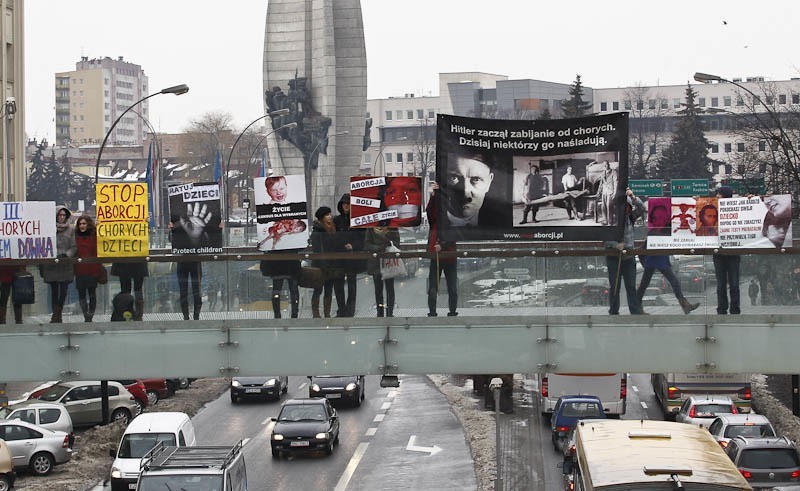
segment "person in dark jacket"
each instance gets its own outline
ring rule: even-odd
[[[320,318],[319,300],[324,291],[323,302],[323,313],[326,318],[331,316],[332,295],[335,289],[338,309],[342,312],[345,308],[343,283],[340,278],[343,273],[338,261],[327,259],[314,259],[311,266],[320,268],[325,279],[323,287],[315,288],[312,294],[312,314],[314,318]],[[332,209],[326,206],[321,206],[315,213],[315,220],[312,227],[311,240],[312,251],[316,253],[335,252],[341,252],[341,250],[332,216]]]
[[[740,288],[739,284],[740,276],[740,268],[741,256],[737,255],[733,255],[713,254],[713,260],[714,268],[717,285],[717,314],[723,315],[728,313],[728,309],[730,306],[730,314],[740,314],[741,310],[740,299]],[[729,198],[733,197],[733,188],[726,186],[722,186],[717,189],[716,194],[717,198]],[[730,302],[729,304],[728,289],[730,293]]]
[[[367,270],[373,279],[377,312],[377,317],[393,317],[393,310],[395,303],[395,299],[394,278],[387,279],[383,279],[381,275],[380,258],[374,258],[368,260]],[[365,250],[375,252],[385,252],[387,247],[392,243],[396,245],[400,244],[400,236],[397,228],[381,227],[375,227],[367,230],[365,240]],[[384,303],[384,286],[386,291],[386,303]]]
[[[699,307],[700,303],[691,303],[684,297],[679,280],[671,268],[670,257],[665,255],[653,256],[648,255],[646,256],[640,256],[644,269],[640,284],[637,289],[637,297],[640,305],[655,270],[658,270],[671,286],[674,294],[685,314],[688,314]]]
[[[364,247],[365,229],[351,229],[350,224],[350,193],[345,193],[341,198],[337,206],[339,213],[334,219],[334,224],[339,235],[339,240],[343,245],[344,251],[351,252],[358,252],[363,250]],[[366,267],[365,260],[346,260],[342,262],[345,273],[343,280],[338,280],[347,284],[347,295],[345,305],[345,309],[337,312],[337,317],[353,317],[355,313],[357,286],[357,277],[358,273],[365,271]]]
[[[281,293],[283,289],[284,281],[288,282],[288,286],[291,308],[291,318],[297,318],[299,314],[299,287],[298,282],[301,268],[301,264],[299,260],[267,260],[260,260],[260,270],[263,276],[267,276],[272,278],[272,296],[271,298],[274,318],[281,319],[281,305],[280,301]],[[283,250],[282,253],[292,252]]]
[[[96,294],[97,280],[101,273],[102,263],[74,263],[74,270],[80,306],[85,322],[91,322],[96,308],[97,299]],[[76,220],[75,239],[77,250],[77,258],[97,258],[97,244],[96,229],[93,219],[87,215],[83,215]]]
[[[189,288],[191,283],[193,310],[193,320],[199,320],[202,307],[202,261],[179,261],[175,263],[179,290],[179,303],[184,320],[190,320],[189,303]],[[195,246],[192,241],[194,240],[184,227],[184,220],[179,216],[172,216],[169,225],[170,233],[173,249],[182,250],[189,249]]]
[[[8,301],[11,296],[12,286],[15,275],[26,270],[24,266],[5,266],[0,266],[0,324],[6,324],[6,314]],[[22,324],[22,304],[13,304],[13,311],[16,324]]]
[[[426,210],[430,227],[427,250],[435,256],[431,258],[429,273],[428,286],[428,305],[429,311],[427,315],[431,317],[437,316],[436,308],[439,282],[443,271],[446,280],[448,295],[448,305],[449,309],[448,316],[457,316],[458,292],[457,257],[439,257],[439,251],[451,252],[456,250],[455,242],[443,240],[439,234],[435,195],[439,187],[435,181],[432,185],[432,192]]]
[[[50,286],[52,309],[51,323],[61,323],[63,308],[67,296],[69,284],[74,280],[74,270],[71,262],[54,262],[42,265],[41,271],[44,282]],[[68,223],[71,213],[65,206],[56,206],[56,253],[58,258],[70,258],[75,256],[77,251],[73,227]]]

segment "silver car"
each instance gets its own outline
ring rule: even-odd
[[[685,401],[676,415],[676,421],[706,427],[719,415],[724,414],[738,414],[738,410],[732,400],[727,396],[690,396]]]
[[[11,405],[4,408],[0,408],[0,419],[16,420],[20,420],[45,428],[55,431],[62,431],[66,433],[70,436],[70,448],[74,442],[74,436],[72,420],[66,408],[63,404],[51,402],[45,402],[37,400],[30,400]]]
[[[75,426],[90,426],[102,423],[102,412],[101,385],[100,381],[65,381],[51,386],[37,398],[42,401],[63,403],[67,409]],[[111,422],[122,421],[126,426],[134,415],[139,413],[134,396],[118,382],[108,381],[108,391],[109,419]]]
[[[757,438],[772,437],[776,436],[775,430],[766,416],[752,413],[746,414],[726,414],[720,415],[709,425],[709,431],[712,435],[723,448],[726,448],[730,439],[740,436],[744,437]]]
[[[8,420],[2,419],[0,423],[0,438],[5,441],[12,455],[13,466],[17,469],[26,469],[32,474],[42,476],[50,473],[55,465],[65,463],[70,460],[72,453],[69,443],[69,435],[61,431],[54,431],[19,420]]]

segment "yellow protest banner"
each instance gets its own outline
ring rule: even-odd
[[[97,235],[98,257],[136,257],[149,255],[149,234],[148,189],[146,183],[109,183],[107,184],[98,184],[96,189],[97,215]]]

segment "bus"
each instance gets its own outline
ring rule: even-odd
[[[751,373],[657,373],[651,375],[653,390],[663,409],[665,417],[673,419],[685,400],[691,395],[729,396],[741,413],[749,413],[751,409]]]
[[[627,396],[627,373],[619,373],[587,374],[579,373],[569,374],[565,373],[541,373],[534,376],[538,384],[537,396],[540,410],[544,417],[549,417],[552,413],[559,397],[566,395],[592,395],[599,398],[606,414],[611,417],[618,417],[625,413]]]
[[[656,490],[719,491],[753,490],[730,459],[707,430],[694,425],[662,421],[640,420],[582,420],[576,427],[574,438],[574,451],[566,455],[562,467],[565,489],[583,491]]]

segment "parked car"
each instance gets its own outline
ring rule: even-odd
[[[334,447],[339,441],[340,424],[336,411],[327,399],[319,398],[309,399],[291,399],[284,402],[277,418],[271,418],[274,424],[270,440],[273,458],[280,458],[282,453],[302,452],[318,450],[323,450],[327,456],[332,454]]]
[[[167,378],[166,381],[167,387],[169,391],[169,396],[173,395],[178,389],[182,390],[188,388],[192,382],[196,380],[196,378]]]
[[[347,402],[358,408],[365,398],[365,375],[339,376],[323,375],[325,376],[309,376],[309,397],[323,397],[332,401],[342,401]]]
[[[562,452],[570,432],[580,420],[587,419],[606,419],[605,411],[599,398],[594,396],[576,395],[569,395],[559,397],[551,417],[551,437],[554,448],[556,452]]]
[[[16,479],[16,473],[14,469],[12,457],[10,450],[4,440],[0,439],[0,491],[7,491],[12,488]]]
[[[69,435],[62,431],[54,431],[19,420],[0,420],[0,439],[5,441],[12,455],[13,467],[22,470],[27,469],[30,473],[40,476],[49,474],[55,465],[66,463],[70,460],[72,453],[69,443]]]
[[[144,382],[139,379],[123,379],[115,381],[123,385],[134,397],[138,408],[136,415],[141,414],[150,404],[148,396]]]
[[[730,439],[725,450],[742,475],[754,489],[764,488],[771,489],[778,486],[788,486],[800,484],[800,458],[795,444],[785,437],[777,438],[747,438],[740,436]]]
[[[231,402],[235,404],[244,398],[254,398],[279,400],[282,394],[288,393],[288,376],[250,376],[248,377],[235,377],[231,378],[230,393]]]
[[[723,414],[718,416],[709,426],[709,431],[723,448],[727,447],[728,441],[732,438],[739,436],[760,438],[776,436],[775,430],[766,416],[750,413],[746,414]]]
[[[608,301],[608,294],[609,290],[608,281],[606,278],[588,278],[582,287],[580,294],[583,305],[605,305]]]
[[[677,413],[675,420],[678,422],[707,426],[719,415],[724,414],[738,414],[738,410],[730,398],[726,396],[691,396],[686,399]]]
[[[147,396],[150,405],[156,404],[159,400],[171,397],[175,391],[170,389],[167,379],[163,378],[144,378],[141,379],[145,386]]]
[[[102,423],[101,390],[101,381],[65,381],[52,386],[39,396],[40,400],[51,402],[58,402],[65,405],[75,426],[90,426]],[[114,422],[122,421],[126,426],[138,409],[135,397],[118,382],[108,381],[108,390],[109,420]]]
[[[63,404],[52,402],[45,402],[36,400],[17,403],[0,409],[0,419],[15,420],[21,420],[54,431],[62,431],[68,434],[70,438],[70,449],[74,443],[74,439],[73,424],[70,416],[66,408]]]

